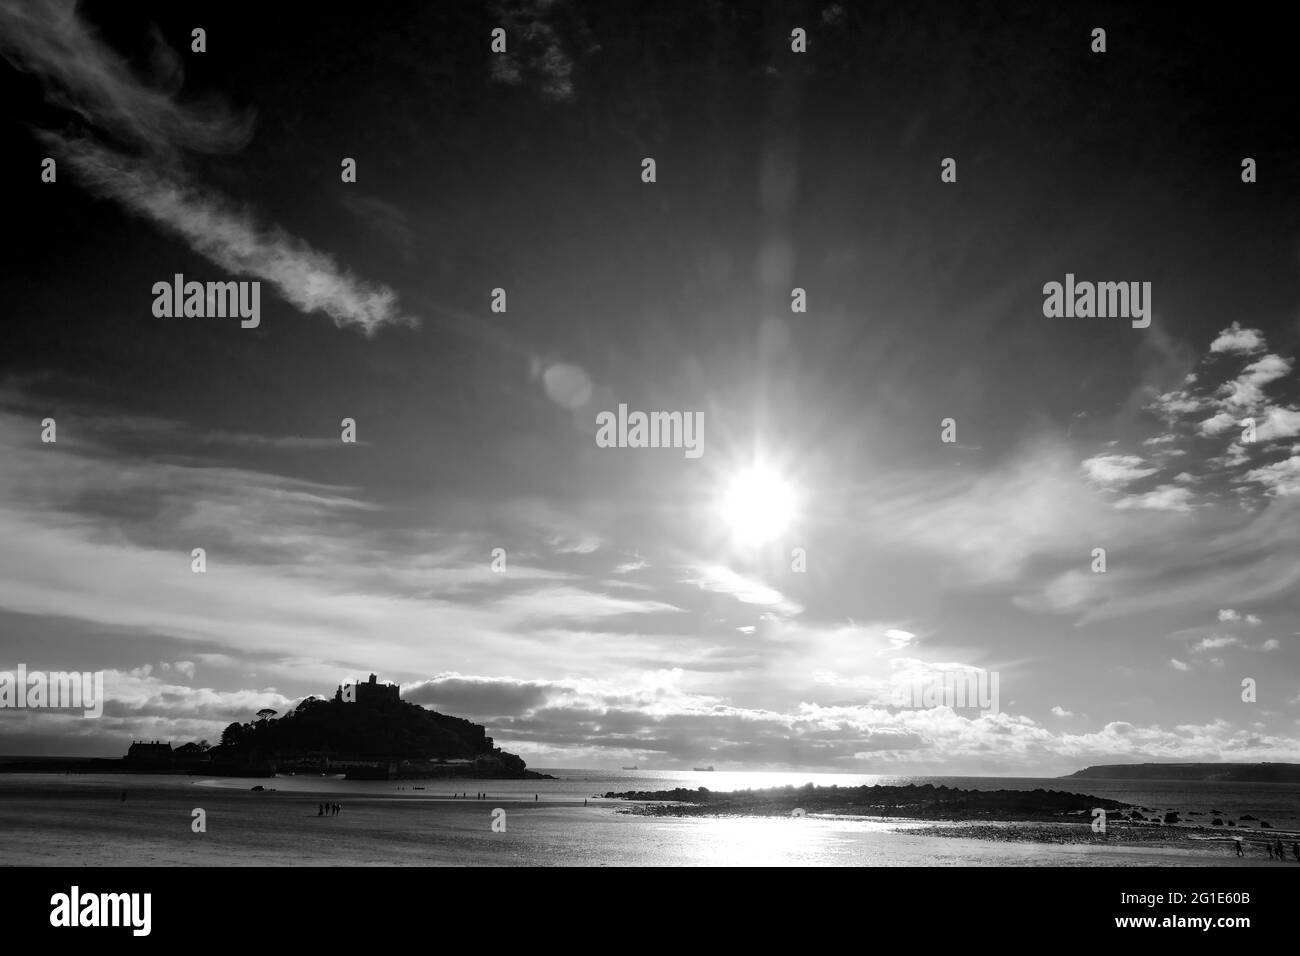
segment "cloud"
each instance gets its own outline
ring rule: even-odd
[[[1074,716],[1073,712],[1069,711],[1058,705],[1051,708],[1051,713],[1058,718],[1066,718]]]
[[[1242,480],[1255,482],[1265,486],[1269,494],[1282,497],[1300,495],[1300,448],[1287,459],[1254,469],[1242,476]]]
[[[304,312],[330,315],[338,327],[355,327],[368,334],[387,324],[412,325],[416,321],[397,310],[397,295],[385,286],[362,282],[335,264],[332,258],[275,226],[261,226],[251,214],[194,181],[183,169],[182,151],[237,151],[251,134],[252,114],[235,115],[218,104],[182,105],[171,90],[152,89],[134,76],[127,65],[78,17],[74,3],[52,2],[0,6],[0,48],[13,65],[40,77],[49,100],[78,114],[85,124],[81,132],[36,131],[42,142],[80,177],[92,192],[109,198],[184,240],[193,250],[229,272],[268,281],[285,300]],[[155,55],[172,87],[180,88],[179,61],[157,37]],[[106,131],[117,142],[135,144],[137,152],[105,145],[99,136]]]
[[[191,680],[195,677],[196,664],[192,661],[182,661],[172,662],[160,662],[160,668],[165,674],[174,671]]]
[[[1188,664],[1177,659],[1171,659],[1170,663],[1176,671],[1187,671],[1191,669]]]
[[[1241,615],[1233,609],[1220,609],[1218,612],[1218,620],[1221,622],[1235,622],[1241,620]]]
[[[895,628],[890,628],[885,631],[885,635],[889,640],[892,646],[896,648],[907,646],[915,639],[916,635],[907,631]]]
[[[1257,418],[1256,439],[1260,441],[1266,441],[1289,438],[1300,436],[1300,409],[1286,407],[1270,406],[1263,410]]]
[[[150,88],[137,79],[123,58],[104,45],[85,21],[79,18],[73,0],[37,0],[0,5],[0,49],[15,67],[43,78],[47,99],[81,116],[84,120],[158,152],[170,153],[180,148],[205,152],[231,152],[244,146],[252,134],[253,116],[250,112],[235,115],[218,102],[182,106],[169,91]],[[154,60],[163,81],[174,87],[180,86],[180,61],[155,34]]]
[[[1147,466],[1143,459],[1129,455],[1099,455],[1082,462],[1082,466],[1090,479],[1102,485],[1110,487],[1121,485],[1155,474],[1159,469]]]
[[[338,266],[332,258],[276,227],[259,225],[248,212],[237,209],[221,197],[189,181],[182,172],[169,172],[133,161],[83,138],[71,142],[48,132],[41,137],[63,154],[92,190],[121,202],[124,206],[185,240],[195,251],[228,271],[268,281],[286,301],[306,313],[322,312],[331,317],[338,328],[355,327],[370,335],[383,325],[416,325],[416,320],[398,311],[396,293],[384,286],[362,282]]]
[[[787,615],[798,615],[804,610],[801,606],[760,581],[745,577],[722,565],[707,565],[693,569],[690,576],[678,583],[693,583],[703,590],[729,595],[743,603],[765,606]]]
[[[1259,330],[1247,328],[1243,329],[1239,322],[1234,321],[1231,326],[1221,331],[1210,346],[1210,353],[1247,354],[1262,350],[1265,346],[1265,340],[1263,335]]]
[[[506,51],[491,55],[490,73],[493,81],[511,86],[520,85],[530,78],[543,98],[553,102],[569,102],[573,97],[573,62],[557,32],[546,19],[552,4],[546,0],[532,0],[532,2],[496,6],[494,20],[502,25],[506,33]]]
[[[1241,646],[1241,641],[1233,635],[1214,635],[1202,639],[1191,648],[1192,653],[1202,653],[1209,650],[1216,650],[1224,648]]]
[[[1264,399],[1263,387],[1288,375],[1293,367],[1291,361],[1275,354],[1268,354],[1246,367],[1236,379],[1221,386],[1217,393],[1227,405],[1237,408],[1258,406]]]
[[[1193,496],[1191,491],[1187,488],[1166,484],[1158,487],[1146,493],[1122,498],[1114,504],[1117,509],[1140,509],[1181,512],[1191,511]]]

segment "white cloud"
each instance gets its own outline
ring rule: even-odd
[[[131,210],[184,239],[194,250],[229,272],[268,281],[287,302],[306,313],[323,312],[339,327],[355,327],[368,334],[385,325],[415,325],[417,321],[398,310],[396,293],[382,285],[363,282],[338,266],[332,258],[277,227],[258,224],[247,211],[238,209],[216,194],[188,180],[184,173],[155,168],[101,147],[87,139],[67,140],[50,133],[41,137],[57,150],[94,192],[115,199]]]
[[[1140,509],[1164,511],[1185,512],[1191,511],[1193,496],[1189,489],[1169,484],[1158,487],[1147,493],[1125,497],[1114,503],[1117,509]]]
[[[1266,346],[1265,338],[1259,330],[1248,328],[1242,328],[1239,322],[1234,321],[1231,326],[1221,331],[1209,348],[1211,353],[1247,354],[1261,350]]]
[[[1300,410],[1287,407],[1270,406],[1257,417],[1256,439],[1260,441],[1266,441],[1300,436]]]
[[[1188,664],[1177,659],[1171,659],[1170,662],[1174,669],[1180,671],[1188,671],[1190,668]]]
[[[905,630],[894,628],[890,628],[885,631],[885,635],[889,640],[892,646],[896,648],[907,646],[915,639],[916,635]]]
[[[1234,636],[1228,635],[1213,635],[1202,639],[1191,648],[1192,653],[1202,653],[1209,650],[1216,650],[1228,647],[1242,646],[1240,640]]]
[[[1061,718],[1065,718],[1074,716],[1073,712],[1069,711],[1058,705],[1051,708],[1051,713],[1055,716]]]
[[[1221,386],[1218,393],[1229,406],[1240,408],[1257,406],[1264,401],[1263,387],[1289,374],[1292,367],[1291,361],[1274,354],[1268,354],[1246,367],[1238,378]]]
[[[1158,469],[1148,466],[1140,457],[1128,455],[1098,455],[1083,461],[1082,466],[1090,479],[1100,484],[1110,487],[1126,484],[1141,478],[1156,474]]]
[[[1199,423],[1198,430],[1201,434],[1209,436],[1218,435],[1237,427],[1239,423],[1236,416],[1226,411],[1219,411],[1213,416]]]
[[[708,565],[693,569],[695,575],[678,583],[695,583],[700,589],[730,595],[740,602],[765,606],[788,615],[802,614],[803,608],[797,603],[787,598],[778,591],[757,580],[745,577],[722,565]]]
[[[1265,486],[1270,494],[1283,497],[1300,494],[1300,453],[1295,453],[1290,458],[1261,467],[1248,472],[1240,479],[1244,481],[1253,481]]]
[[[155,89],[137,79],[125,61],[96,36],[71,1],[0,6],[0,46],[11,63],[41,78],[48,99],[80,116],[87,133],[70,135],[40,129],[36,135],[98,195],[106,196],[184,240],[195,251],[230,273],[267,281],[287,301],[305,313],[323,312],[339,326],[354,326],[369,334],[385,324],[415,324],[397,309],[396,294],[385,286],[362,282],[336,265],[332,258],[277,227],[260,225],[251,213],[192,180],[181,166],[184,150],[235,151],[248,141],[252,127],[251,114],[236,115],[213,104],[198,107],[180,103],[168,90],[179,87],[180,59],[157,38],[154,60],[163,67],[166,89]],[[111,133],[112,148],[96,136]]]

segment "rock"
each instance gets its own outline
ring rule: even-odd
[[[1181,822],[1177,811],[1170,811],[1165,814],[1163,823],[1167,824],[1176,824]]]
[[[1222,826],[1224,821],[1220,817],[1215,817],[1212,821],[1212,826]]]
[[[1240,818],[1243,822],[1248,821],[1254,821],[1258,819],[1254,816],[1249,814],[1245,814]]]
[[[1260,828],[1272,828],[1268,822],[1264,821],[1260,821]]]

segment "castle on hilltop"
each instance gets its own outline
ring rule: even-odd
[[[336,690],[334,701],[366,703],[395,702],[400,701],[400,685],[389,683],[378,683],[376,675],[371,672],[367,682],[341,685]]]

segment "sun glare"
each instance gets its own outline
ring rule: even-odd
[[[766,468],[756,467],[742,472],[733,479],[722,498],[720,506],[721,515],[738,543],[750,546],[760,545],[775,539],[788,528],[795,514],[796,500],[793,486],[779,475]]]

